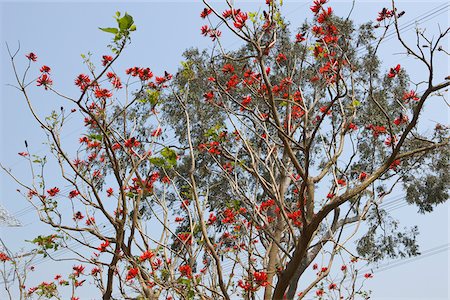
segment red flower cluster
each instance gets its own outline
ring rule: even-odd
[[[53,197],[54,196],[60,192],[60,189],[56,187],[52,188],[48,190],[47,191],[48,194]]]
[[[139,258],[139,259],[142,263],[143,261],[150,260],[154,255],[154,253],[152,251],[148,250],[144,252]]]
[[[71,192],[70,190],[68,197],[71,199],[79,195],[81,193],[77,190],[72,190]]]
[[[79,87],[83,91],[88,87],[91,81],[88,75],[82,74],[79,74],[75,80],[75,85]]]
[[[220,31],[216,29],[212,29],[207,26],[209,25],[203,25],[201,28],[201,34],[204,36],[209,36],[212,40],[213,41],[217,40],[215,39],[221,36],[221,31]]]
[[[244,27],[245,23],[248,18],[248,17],[247,13],[243,13],[242,11],[238,11],[238,13],[234,15],[234,26],[239,29],[243,29],[241,28]]]
[[[393,78],[400,73],[401,67],[400,63],[399,65],[398,63],[397,66],[393,68],[390,68],[390,70],[388,74],[389,79],[390,78]]]
[[[101,244],[97,249],[101,252],[105,252],[107,248],[110,244],[111,243],[107,240],[102,243]]]
[[[247,107],[248,103],[249,105],[252,99],[251,96],[247,95],[249,96],[244,97],[241,103],[240,111],[244,111]]]
[[[392,10],[388,10],[387,8],[383,8],[381,12],[378,13],[378,16],[376,20],[379,22],[383,21],[383,20],[391,18],[394,14],[394,11]]]
[[[397,160],[394,160],[391,164],[389,168],[392,170],[396,170],[398,166],[399,166],[401,162],[400,159],[395,159]]]
[[[145,68],[133,67],[132,68],[128,68],[126,71],[126,74],[130,75],[133,77],[139,77],[141,81],[146,81],[152,78],[153,76],[153,74],[149,68]]]
[[[224,210],[222,214],[224,216],[221,221],[224,224],[231,224],[235,222],[235,215],[234,211],[230,208],[228,208]]]
[[[268,279],[267,273],[262,271],[260,272],[256,272],[256,270],[253,274],[253,276],[256,282],[259,286],[266,286],[270,283],[266,280]]]
[[[209,216],[207,224],[210,225],[211,225],[216,222],[217,218],[214,214],[214,213],[211,212]]]
[[[273,199],[269,199],[267,200],[262,202],[259,209],[260,211],[264,211],[275,205],[275,201]]]
[[[305,41],[306,39],[302,33],[297,33],[295,39],[296,37],[296,43],[299,43]]]
[[[205,18],[210,14],[212,13],[212,9],[206,8],[204,8],[200,15],[200,17],[204,19]]]
[[[112,72],[108,72],[107,75],[107,76],[114,88],[119,89],[123,88],[122,87],[122,84],[120,79],[116,74]]]
[[[140,146],[141,143],[137,140],[136,139],[135,137],[132,137],[130,138],[126,140],[125,139],[124,146],[127,148],[137,147]]]
[[[222,72],[225,73],[234,73],[235,69],[233,65],[231,64],[225,64],[222,68]]]
[[[73,220],[75,221],[82,220],[84,217],[80,211],[76,212],[73,216]]]
[[[53,83],[53,82],[49,76],[48,74],[44,73],[38,78],[36,82],[37,82],[37,86],[44,86],[45,90],[49,90],[48,89]]]
[[[409,101],[413,100],[414,101],[419,101],[420,99],[416,93],[416,92],[412,90],[408,92],[404,92],[403,99],[406,104],[410,102]]]
[[[326,0],[314,0],[313,3],[314,5],[310,7],[311,11],[316,15],[317,15],[322,7],[322,5],[323,5],[328,1]]]
[[[187,276],[185,277],[191,278],[192,276],[192,268],[188,265],[181,265],[178,269],[180,272],[182,276]]]
[[[151,136],[153,137],[157,137],[161,135],[162,133],[162,129],[160,128],[155,129],[157,130],[152,131]]]
[[[127,281],[131,280],[135,278],[139,272],[139,269],[137,268],[130,268],[127,273],[126,280]]]
[[[27,58],[31,61],[36,62],[37,58],[37,56],[32,52],[30,53],[26,55],[25,54],[26,58]]]
[[[364,181],[367,177],[367,173],[363,172],[361,172],[359,176],[358,177],[358,178],[360,181]]]
[[[158,75],[155,79],[156,84],[157,84],[163,87],[167,87],[163,84],[170,80],[172,79],[173,75],[172,75],[167,72],[165,72],[163,77],[158,77]]]
[[[51,70],[51,68],[45,65],[44,65],[40,68],[40,72],[42,73],[46,73],[49,74]]]
[[[73,266],[73,271],[75,272],[71,273],[76,277],[78,277],[83,274],[83,272],[85,268],[83,265],[79,265],[77,266]]]
[[[192,244],[192,237],[190,233],[179,233],[177,236],[183,243],[188,244]]]
[[[102,65],[105,66],[113,60],[113,57],[108,55],[103,55],[102,58]]]
[[[294,225],[298,227],[301,227],[302,225],[301,218],[302,214],[301,210],[296,210],[296,211],[289,213],[287,213],[287,217],[292,220]]]
[[[5,262],[11,260],[11,259],[6,253],[2,252],[0,252],[0,260],[1,262]]]
[[[366,128],[373,131],[373,135],[374,137],[378,137],[381,134],[385,134],[387,133],[386,128],[385,126],[375,126],[371,124],[366,127]]]
[[[102,89],[98,87],[96,87],[94,94],[96,98],[100,99],[104,99],[112,97],[112,93],[107,89]]]
[[[276,58],[276,61],[280,63],[282,61],[286,61],[287,59],[286,55],[282,53],[279,53]]]
[[[198,148],[200,151],[204,151],[206,150],[210,153],[215,155],[219,155],[221,152],[218,147],[220,146],[219,142],[215,141],[205,144],[203,143],[198,146]]]

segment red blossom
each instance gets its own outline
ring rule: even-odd
[[[146,81],[152,78],[153,77],[153,73],[151,72],[150,68],[145,68],[133,67],[126,70],[126,74],[128,74],[132,76],[133,77],[139,77],[141,81]]]
[[[337,181],[338,185],[343,186],[347,185],[346,184],[346,183],[345,179],[338,179]]]
[[[42,73],[46,73],[49,74],[51,70],[51,68],[45,65],[44,65],[40,68],[40,72]]]
[[[203,25],[201,28],[201,33],[203,36],[207,36],[210,30],[208,26],[209,25]]]
[[[236,28],[241,29],[244,27],[245,23],[248,18],[248,17],[247,13],[244,13],[240,11],[236,14],[235,13],[234,19],[235,19],[234,23],[233,23]]]
[[[328,1],[326,0],[314,0],[313,5],[314,3],[314,5],[310,7],[311,11],[315,14],[319,14],[318,13],[320,10],[323,4],[324,4]]]
[[[364,276],[366,279],[373,278],[373,274],[369,273],[365,273],[367,274],[364,274]]]
[[[241,103],[240,111],[244,111],[247,107],[248,103],[249,105],[252,99],[251,96],[247,95],[249,96],[244,97]]]
[[[326,11],[325,9],[318,15],[317,20],[318,23],[323,23],[327,21],[331,15],[332,13],[332,8],[330,7],[328,7]]]
[[[126,277],[126,281],[127,281],[131,280],[135,278],[139,272],[139,269],[137,268],[130,268],[127,273]]]
[[[207,102],[212,102],[212,101],[214,97],[214,93],[211,91],[208,92],[204,94],[203,95],[203,96]]]
[[[96,267],[94,267],[91,271],[91,275],[95,276],[96,275],[101,272],[100,268]]]
[[[31,61],[36,62],[37,58],[37,56],[32,52],[28,53],[30,54],[25,55],[26,57],[27,58]]]
[[[73,274],[76,278],[77,277],[82,274],[83,274],[83,272],[85,268],[83,265],[79,265],[77,266],[73,266],[73,272],[74,270]]]
[[[177,236],[182,242],[188,244],[192,244],[192,237],[190,233],[179,233]]]
[[[6,253],[2,252],[0,252],[0,260],[1,262],[5,262],[11,260],[11,259]]]
[[[358,129],[358,126],[355,124],[351,122],[348,126],[348,129],[353,130],[354,130],[354,131]]]
[[[175,222],[180,222],[184,221],[184,218],[182,217],[177,216],[175,219]]]
[[[286,61],[287,59],[286,55],[282,54],[284,53],[279,53],[277,57],[276,56],[276,60],[277,62]]]
[[[394,14],[395,13],[391,10],[386,9],[388,8],[383,8],[381,12],[378,13],[377,21],[380,22],[386,19],[391,18]]]
[[[400,159],[395,159],[397,160],[394,160],[391,164],[389,168],[392,170],[396,170],[398,166],[399,166],[401,162]]]
[[[107,89],[102,89],[98,87],[96,87],[94,94],[96,98],[100,99],[104,99],[112,97],[112,93]]]
[[[161,135],[162,133],[162,129],[160,128],[155,129],[157,130],[152,131],[151,136],[153,137],[157,137]]]
[[[268,279],[267,273],[262,271],[260,272],[256,272],[256,270],[253,274],[253,276],[257,284],[261,286],[266,286],[270,283],[266,280]]]
[[[17,154],[24,157],[29,156],[29,153],[27,152],[20,152]]]
[[[38,78],[36,82],[37,82],[37,86],[44,86],[45,90],[49,90],[48,89],[53,83],[53,82],[49,76],[49,75],[44,73]]]
[[[210,225],[211,225],[216,222],[217,218],[214,213],[211,212],[209,216],[207,224]]]
[[[234,73],[235,69],[233,65],[231,64],[225,64],[222,68],[222,72],[225,73]]]
[[[68,196],[69,198],[73,198],[79,195],[81,193],[77,190],[74,190],[70,191]]]
[[[110,242],[108,240],[104,241],[99,247],[96,248],[101,252],[105,252],[107,247],[110,245]]]
[[[53,197],[54,196],[60,192],[60,189],[56,187],[52,188],[48,190],[47,191],[48,194]]]
[[[137,141],[135,137],[133,137],[128,139],[124,142],[124,146],[128,148],[136,147],[140,146],[141,143],[138,141]]]
[[[390,68],[390,70],[388,74],[389,79],[390,78],[393,78],[400,73],[401,67],[400,63],[399,65],[398,63],[397,66],[393,68]]]
[[[75,221],[82,220],[84,217],[80,211],[76,212],[73,216],[73,220]]]
[[[122,87],[122,84],[120,79],[116,74],[112,72],[108,72],[107,75],[107,76],[114,88],[119,89],[123,88]]]
[[[88,87],[91,81],[88,75],[82,74],[79,74],[75,80],[75,85],[79,87],[83,91]]]
[[[105,66],[114,59],[112,58],[114,57],[107,55],[103,55],[102,58],[102,65]]]
[[[144,252],[143,253],[139,258],[140,261],[142,262],[148,260],[149,260],[155,255],[152,251],[148,250]]]
[[[182,275],[183,276],[187,276],[185,277],[191,278],[192,276],[192,268],[188,265],[181,265],[178,269]]]
[[[401,114],[393,121],[394,124],[398,126],[404,123],[407,123],[409,119],[408,120],[408,116]]]
[[[306,39],[302,33],[297,33],[295,39],[296,37],[296,43],[299,43],[305,41]]]
[[[414,90],[410,90],[409,92],[404,92],[403,97],[403,99],[406,104],[410,102],[411,100],[415,101],[419,101],[420,99]]]
[[[367,177],[367,173],[363,172],[361,172],[359,176],[358,177],[358,178],[360,181],[364,181]]]
[[[206,8],[204,8],[200,15],[200,17],[204,19],[205,18],[210,14],[212,13],[212,9]]]

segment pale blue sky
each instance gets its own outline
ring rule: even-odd
[[[69,93],[74,93],[73,80],[78,73],[87,72],[82,67],[80,54],[90,51],[99,62],[101,55],[109,53],[106,46],[111,36],[101,32],[96,27],[114,25],[113,14],[117,11],[127,12],[133,16],[138,29],[133,35],[132,42],[114,69],[119,70],[135,65],[150,67],[156,75],[164,71],[175,72],[179,64],[183,50],[190,47],[204,48],[210,46],[210,40],[200,35],[200,27],[205,22],[198,17],[203,5],[197,2],[186,1],[168,2],[156,1],[74,2],[54,1],[45,3],[38,1],[0,2],[1,65],[0,80],[0,136],[1,142],[0,161],[14,170],[21,178],[27,178],[27,165],[17,156],[17,152],[23,151],[23,140],[27,140],[35,152],[45,148],[41,144],[44,137],[33,121],[23,101],[17,91],[4,85],[14,82],[4,42],[15,48],[19,39],[21,44],[21,55],[33,51],[40,57],[37,65],[46,64],[52,67],[55,86]],[[368,288],[373,290],[373,299],[448,299],[448,251],[444,251],[379,273],[375,271],[375,278],[366,283]],[[401,207],[392,213],[405,226],[417,224],[421,233],[419,238],[421,250],[432,249],[449,242],[448,219],[449,204],[440,206],[433,214],[417,215],[415,207]],[[24,239],[29,239],[48,230],[38,223],[35,212],[17,215],[25,226],[21,228],[1,228],[1,236],[14,250],[22,247]],[[0,202],[13,214],[29,206],[15,191],[17,187],[4,173],[0,173]],[[390,6],[390,0],[372,2],[358,0],[353,15],[357,23],[376,18],[377,12],[384,6]],[[286,1],[284,10],[292,24],[293,30],[311,15],[306,2]],[[398,8],[406,11],[404,23],[445,2],[398,1]],[[34,94],[35,105],[42,114],[62,105],[60,99],[40,91]],[[422,117],[430,124],[434,121],[448,124],[448,115],[442,113],[444,106],[436,101],[430,104],[431,111]],[[391,54],[399,47],[394,43],[385,43],[382,47],[381,56],[386,67],[394,65],[404,56]],[[437,21],[446,29],[448,25],[449,16],[448,7],[442,13],[422,24],[430,32],[437,31]],[[38,266],[38,272],[42,272],[41,280],[50,279],[59,268],[52,264],[42,270],[43,264]],[[414,79],[424,71],[415,64],[403,59],[400,63],[405,66]],[[350,7],[350,1],[331,1],[338,14],[346,15]],[[76,141],[77,135],[69,133],[78,131],[79,125],[75,124],[62,135],[69,146]],[[438,70],[442,78],[448,75],[448,62]],[[233,39],[227,38],[228,33],[224,31],[225,45],[235,46]],[[94,299],[86,286],[83,299]],[[246,3],[245,7],[256,7],[260,4],[241,1]],[[411,36],[411,30],[404,34]]]

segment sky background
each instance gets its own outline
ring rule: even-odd
[[[29,180],[29,170],[26,163],[17,153],[25,150],[23,140],[27,140],[33,152],[45,154],[44,136],[36,125],[17,90],[6,84],[15,82],[6,49],[5,41],[15,50],[19,40],[21,48],[18,60],[25,63],[24,53],[35,52],[39,58],[35,68],[45,64],[51,67],[55,87],[70,95],[76,95],[77,90],[73,85],[73,80],[78,74],[86,72],[80,54],[92,53],[94,61],[99,62],[102,55],[110,53],[107,46],[111,36],[96,29],[116,24],[112,16],[116,11],[127,12],[133,16],[138,29],[132,36],[132,41],[115,66],[115,71],[134,66],[150,67],[157,76],[166,70],[174,74],[182,60],[181,53],[189,47],[207,48],[211,46],[210,39],[200,36],[200,27],[206,22],[198,17],[203,5],[197,2],[185,1],[72,2],[56,1],[51,2],[29,1],[18,1],[10,2],[0,1],[0,93],[0,162],[9,167],[22,179]],[[406,206],[398,199],[393,206],[393,216],[399,219],[402,226],[419,225],[419,242],[422,251],[429,254],[421,258],[396,264],[387,262],[389,269],[374,270],[375,277],[365,286],[373,291],[373,299],[449,299],[448,289],[449,275],[449,204],[441,205],[432,214],[418,215],[416,207]],[[35,212],[28,209],[29,205],[16,191],[17,186],[5,173],[0,172],[0,203],[23,223],[23,228],[1,228],[0,235],[12,249],[17,250],[27,245],[23,241],[44,233],[50,233],[48,228],[39,223]],[[437,32],[439,23],[443,29],[448,27],[449,11],[444,2],[397,1],[398,8],[407,12],[401,21],[405,23],[418,17],[425,17],[424,13],[436,7],[440,7],[439,11],[422,20],[421,27],[427,28],[427,32]],[[407,69],[413,79],[423,75],[424,69],[400,54],[400,46],[392,40],[381,45],[380,56],[386,69],[399,63]],[[390,5],[390,1],[357,1],[352,15],[357,24],[375,19],[379,10]],[[285,1],[284,14],[291,23],[291,29],[295,30],[306,17],[311,18],[309,7],[310,2]],[[423,116],[423,128],[434,126],[435,122],[448,123],[447,111],[444,104],[436,98],[427,105],[427,112]],[[37,110],[42,116],[64,104],[59,98],[34,88],[31,94]],[[40,281],[50,279],[65,265],[70,268],[74,263],[58,264],[41,263],[35,267]],[[63,142],[69,147],[76,144],[81,125],[73,120],[63,133]],[[338,15],[347,15],[351,5],[351,1],[331,1],[332,5]],[[437,78],[443,78],[449,74],[448,59],[440,61]],[[237,47],[238,43],[223,29],[224,48]],[[244,9],[257,10],[261,2],[239,1]],[[88,287],[83,288],[83,299],[95,299]],[[412,25],[404,34],[410,39],[414,34]],[[397,199],[402,194],[400,190],[386,199]],[[54,172],[55,183],[58,171],[50,165],[49,176]],[[3,292],[0,287],[0,299]]]

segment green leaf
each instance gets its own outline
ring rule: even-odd
[[[160,93],[159,91],[155,90],[147,90],[148,100],[152,105],[155,105],[158,101]]]
[[[134,23],[129,29],[129,31],[135,31],[136,30],[136,26]]]
[[[174,166],[176,165],[177,161],[177,155],[175,151],[167,147],[162,150],[161,149],[161,154],[166,160],[169,165]]]
[[[125,14],[122,18],[118,19],[118,24],[121,31],[125,31],[130,29],[134,22],[132,16],[131,16],[126,13]]]
[[[355,100],[352,101],[352,105],[353,107],[357,107],[361,105],[360,101],[359,101],[355,99]]]
[[[116,34],[120,31],[116,28],[109,28],[111,27],[105,28],[100,28],[99,26],[99,29],[105,32]]]
[[[157,157],[152,157],[154,158],[150,158],[149,161],[154,165],[159,167],[163,167],[165,164],[165,160],[163,158]]]

